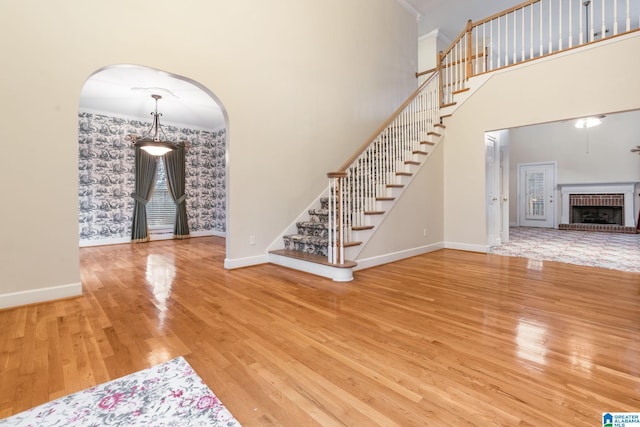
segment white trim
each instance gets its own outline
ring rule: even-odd
[[[299,222],[308,221],[310,216],[309,214],[309,210],[317,208],[320,203],[321,198],[329,196],[330,188],[328,184],[327,186],[303,211],[299,216],[292,221],[289,225],[282,233],[275,237],[273,241],[268,248],[267,251],[271,251],[280,249],[284,249],[284,242],[283,237],[286,235],[297,234],[297,223]]]
[[[353,268],[341,268],[302,260],[271,253],[269,256],[269,262],[274,264],[331,279],[337,282],[347,282],[353,280]]]
[[[553,167],[553,174],[551,186],[553,195],[553,200],[558,200],[557,180],[558,174],[558,160],[552,160],[550,161],[544,161],[524,163],[518,163],[516,166],[516,175],[517,201],[517,213],[516,218],[518,226],[523,226],[524,218],[522,218],[525,207],[525,202],[523,199],[524,195],[521,190],[521,185],[526,184],[521,181],[521,169],[524,167],[549,166],[549,165]],[[551,217],[552,226],[543,228],[558,228],[558,222],[557,201],[551,209],[550,208],[552,219]]]
[[[152,122],[145,115],[139,116],[141,117],[115,112],[84,107],[78,109],[78,114],[84,113],[128,120],[131,121],[139,121],[145,124],[149,124]],[[206,127],[193,124],[188,124],[172,121],[166,121],[163,116],[162,122],[162,126],[171,126],[181,128],[188,128],[197,131],[203,131],[213,133],[222,130],[226,130],[224,123],[221,125],[217,125],[214,127]]]
[[[412,14],[415,16],[416,20],[417,20],[421,19],[422,15],[421,13],[405,0],[395,0]]]
[[[123,238],[114,238],[94,240],[87,240],[79,239],[79,247],[87,247],[98,246],[118,244],[131,243],[131,237],[125,237]]]
[[[67,298],[81,296],[82,294],[82,286],[80,282],[71,284],[37,289],[10,293],[0,294],[0,309],[13,307],[49,301]]]
[[[124,237],[122,238],[115,238],[92,240],[83,239],[79,240],[79,247],[88,247],[131,243],[131,237]],[[190,232],[190,237],[202,237],[211,236],[226,237],[226,233],[214,230],[203,230],[205,231]],[[173,239],[173,232],[167,233],[161,233],[159,234],[151,232],[150,235],[150,241],[168,240]]]
[[[629,227],[636,227],[635,217],[636,207],[634,201],[636,189],[640,183],[636,182],[612,182],[608,183],[568,183],[558,184],[561,194],[561,224],[569,224],[570,202],[570,194],[624,194],[624,208],[625,222],[624,226]]]
[[[210,236],[225,237],[226,239],[226,232],[214,230],[203,230],[205,231],[190,232],[190,236],[193,237],[205,237]]]
[[[448,249],[452,249],[457,250],[468,251],[473,252],[488,253],[490,248],[488,245],[480,245],[463,243],[453,242],[445,242],[444,248]]]
[[[225,258],[224,263],[224,269],[232,269],[253,266],[261,264],[265,264],[269,262],[269,256],[265,254],[251,257],[233,259]]]
[[[354,267],[354,271],[377,266],[397,261],[415,256],[420,255],[442,249],[444,248],[444,242],[432,244],[400,251],[386,254],[369,258],[361,259],[356,260],[358,266]]]

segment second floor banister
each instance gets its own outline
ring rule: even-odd
[[[453,96],[456,92],[465,88],[467,79],[473,76],[553,54],[634,31],[640,29],[640,0],[531,0],[474,23],[469,21],[466,27],[447,50],[439,54],[438,67],[441,73],[441,104],[445,105],[453,103]]]
[[[345,249],[351,241],[353,231],[369,228],[366,216],[379,213],[379,200],[388,199],[392,188],[400,186],[401,177],[406,173],[408,166],[420,163],[419,158],[427,155],[424,144],[440,122],[439,109],[439,82],[438,73],[434,72],[350,158],[336,171],[327,174],[330,181],[329,210],[329,224],[328,261],[335,264],[342,264],[345,260]]]

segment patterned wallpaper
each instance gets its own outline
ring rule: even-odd
[[[134,189],[134,151],[126,137],[130,134],[146,135],[152,122],[145,122],[89,112],[79,112],[79,218],[80,240],[93,241],[130,238],[133,207],[133,200],[130,195]],[[225,156],[226,130],[207,131],[161,125],[168,139],[177,141],[184,140],[189,142],[186,158],[186,177],[187,211],[191,233],[213,231],[225,233]]]

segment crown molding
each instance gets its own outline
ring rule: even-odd
[[[405,0],[395,0],[400,4],[413,15],[415,16],[416,20],[420,20],[422,16],[422,14],[412,5]]]

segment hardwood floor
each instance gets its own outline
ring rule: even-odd
[[[0,417],[5,417],[42,403],[183,355],[243,426],[281,425],[288,426],[372,426],[551,425],[560,426],[601,425],[602,411],[640,411],[640,274],[484,254],[444,250],[357,272],[353,282],[340,283],[272,265],[224,271],[224,240],[215,237],[80,249],[83,297],[0,311]]]

